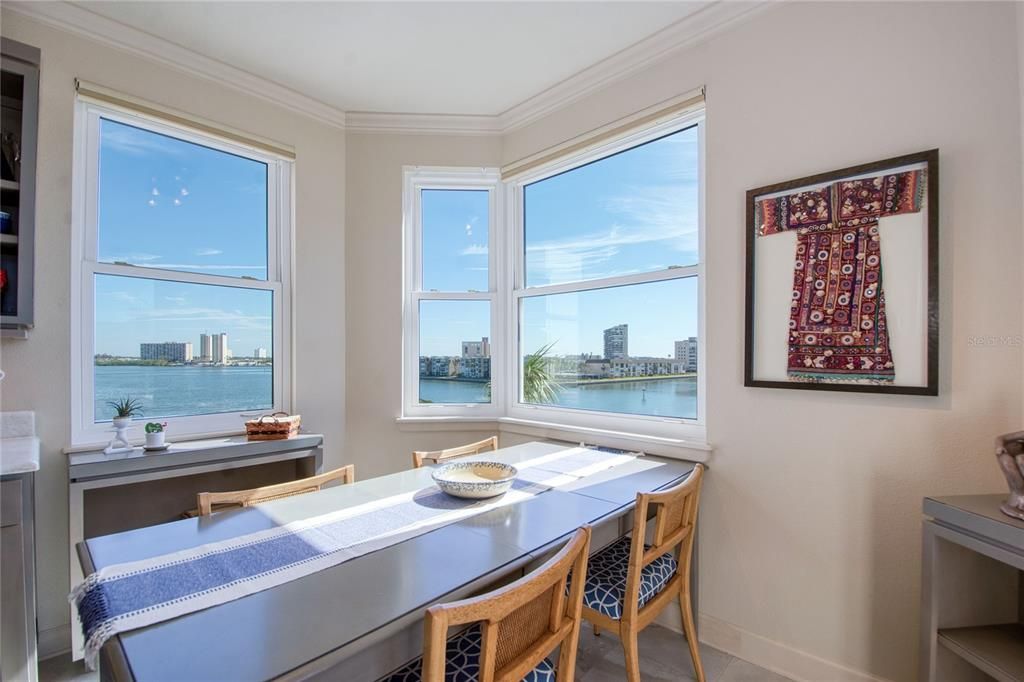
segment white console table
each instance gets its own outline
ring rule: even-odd
[[[139,447],[127,453],[104,454],[102,450],[68,454],[69,496],[69,565],[71,586],[76,585],[84,578],[77,557],[76,545],[85,539],[170,522],[195,507],[197,492],[245,489],[311,476],[322,472],[322,434],[302,434],[286,440],[248,442],[244,435],[174,443],[166,452],[150,453]],[[71,609],[72,653],[75,660],[82,658],[82,635],[76,612]]]
[[[1024,681],[1024,548],[1024,523],[1002,513],[998,507],[1007,495],[971,495],[925,498],[923,532],[920,678],[931,682],[957,680],[969,682],[995,679],[1001,682]]]

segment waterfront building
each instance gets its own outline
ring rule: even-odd
[[[212,356],[211,361],[216,364],[226,364],[230,358],[230,352],[228,346],[228,337],[227,333],[212,334]]]
[[[169,362],[188,363],[193,361],[193,346],[191,342],[163,342],[161,343],[140,343],[140,359],[145,360],[157,361],[161,360]]]
[[[268,352],[266,348],[259,347],[254,349],[253,356],[256,359],[268,359]]]
[[[698,356],[697,341],[697,337],[689,337],[688,339],[675,341],[675,360],[681,361],[687,369],[684,371],[691,372],[696,372]]]
[[[491,365],[489,357],[467,357],[465,356],[461,358],[459,365],[459,375],[463,378],[477,380],[490,380],[490,367]]]
[[[628,348],[628,324],[620,324],[604,330],[604,357],[607,359],[620,359],[629,357]]]
[[[212,362],[213,352],[213,346],[212,335],[204,333],[200,335],[200,351],[199,360],[202,362]]]
[[[616,378],[631,377],[650,377],[684,373],[688,371],[684,362],[670,358],[640,357],[611,360],[609,375]]]
[[[459,375],[460,365],[461,358],[452,356],[420,356],[419,361],[420,377],[453,377]]]
[[[488,337],[483,337],[480,342],[468,341],[462,341],[462,358],[490,358],[490,346]]]

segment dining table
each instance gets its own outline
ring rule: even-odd
[[[301,578],[218,605],[112,636],[100,652],[100,675],[104,680],[292,680],[305,679],[375,681],[422,653],[423,616],[430,605],[465,598],[522,575],[551,555],[575,529],[587,524],[596,528],[592,552],[628,532],[637,492],[661,490],[682,481],[694,470],[693,462],[644,455],[509,505],[499,506],[416,535]],[[263,503],[255,506],[88,539],[76,545],[84,575],[109,567],[220,542],[383,498],[433,487],[432,467],[422,467]],[[473,458],[514,465],[577,446],[565,443],[537,441],[503,448]]]

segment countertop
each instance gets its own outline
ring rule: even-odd
[[[6,438],[0,439],[0,475],[7,476],[38,471],[40,467],[40,442],[37,436],[24,436],[22,437]]]

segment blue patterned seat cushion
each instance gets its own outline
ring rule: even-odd
[[[583,601],[586,606],[616,620],[622,617],[631,541],[631,537],[624,537],[598,553],[590,557]],[[657,595],[666,585],[675,574],[678,566],[676,558],[669,552],[657,558],[642,570],[638,606],[642,607]]]
[[[481,649],[481,632],[479,626],[473,626],[448,640],[446,651],[447,661],[445,675],[445,682],[476,682],[480,679],[479,660]],[[422,659],[418,658],[379,682],[420,682],[422,674]],[[523,678],[523,682],[555,682],[555,669],[548,659],[543,659],[537,667]]]

